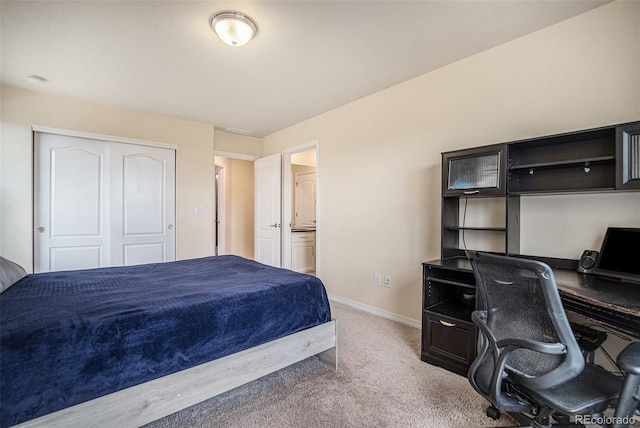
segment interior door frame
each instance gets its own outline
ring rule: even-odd
[[[291,250],[292,238],[291,226],[292,224],[291,208],[293,200],[292,190],[291,165],[291,155],[313,149],[316,150],[316,239],[315,247],[316,261],[316,275],[319,276],[320,256],[319,245],[320,237],[319,231],[320,223],[320,200],[319,196],[320,180],[319,149],[319,140],[313,140],[297,146],[286,149],[282,151],[283,178],[282,183],[282,268],[292,269],[292,254]]]
[[[215,168],[214,175],[214,185],[213,189],[214,201],[213,207],[214,211],[214,237],[214,255],[219,255],[226,254],[226,172],[226,168],[215,163],[214,159]]]

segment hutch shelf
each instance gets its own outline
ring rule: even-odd
[[[442,153],[441,259],[423,263],[422,339],[421,357],[423,361],[443,367],[464,376],[475,357],[477,330],[470,318],[475,307],[475,280],[464,249],[487,250],[466,246],[473,236],[472,242],[490,241],[498,245],[497,254],[520,255],[520,195],[604,192],[640,190],[640,121],[630,123],[450,152]],[[490,198],[503,211],[502,224],[465,225],[465,209],[468,202],[478,198]],[[575,269],[578,261],[554,259],[558,267]]]

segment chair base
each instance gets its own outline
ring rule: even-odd
[[[519,424],[512,428],[520,427],[543,428],[558,428],[569,427],[573,428],[586,427],[581,423],[575,422],[571,422],[570,417],[566,415],[559,415],[553,416],[551,421],[549,417],[539,417],[530,416],[519,413],[508,413],[510,417],[516,421]]]
[[[607,428],[624,428],[639,427],[638,422],[640,422],[640,408],[631,414],[633,418],[630,425],[626,422],[620,422],[609,424],[614,416],[612,413],[590,415],[593,422],[584,422],[590,425],[585,425],[580,422],[571,422],[572,417],[567,415],[561,415],[557,414],[546,418],[540,415],[536,416],[523,413],[509,412],[504,412],[518,424],[507,428],[520,428],[524,427],[537,428],[560,428],[565,427],[570,428],[582,427],[582,428],[595,426]],[[494,405],[490,404],[486,411],[487,416],[497,421],[501,415],[499,411]],[[594,421],[599,419],[607,423],[599,425]],[[580,420],[580,416],[576,416],[576,420]],[[498,414],[496,418],[496,411]]]

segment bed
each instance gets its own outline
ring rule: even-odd
[[[139,426],[226,391],[316,354],[336,366],[336,322],[332,320],[326,291],[319,278],[268,266],[236,256],[229,255],[155,264],[26,275],[0,295],[0,427],[19,425],[29,426]]]

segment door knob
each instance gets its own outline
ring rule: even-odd
[[[280,224],[276,223],[272,224],[269,226],[272,227],[276,228],[280,227]]]
[[[40,226],[40,227],[37,228],[37,230],[40,234],[41,233],[45,232],[45,227]]]
[[[168,229],[171,230],[173,230],[174,227],[171,223],[169,226],[168,224]]]

